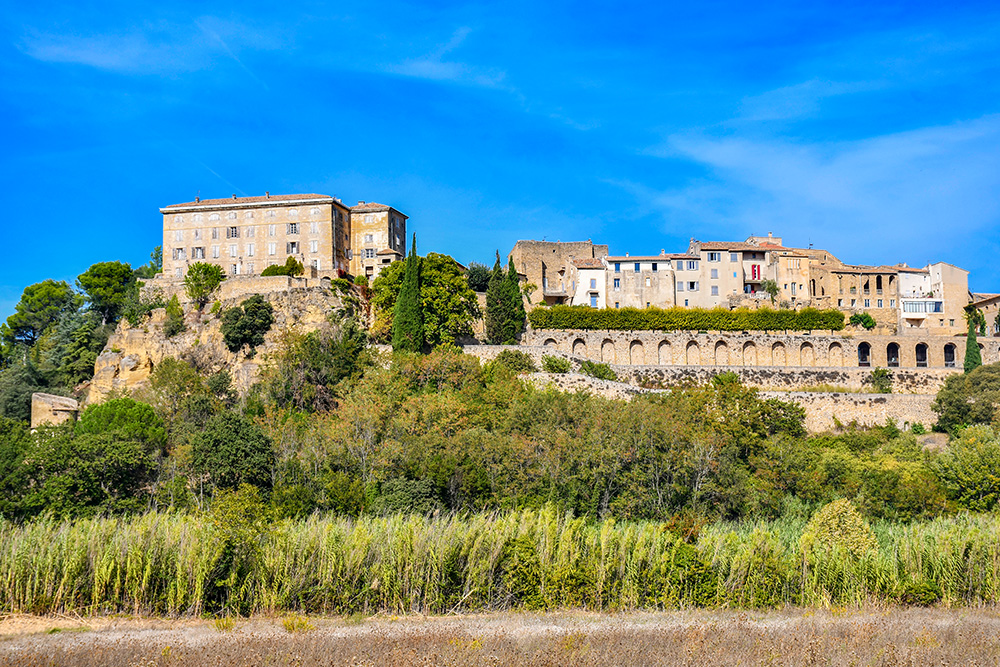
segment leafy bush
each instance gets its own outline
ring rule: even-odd
[[[870,314],[866,313],[855,313],[850,317],[849,324],[860,326],[867,330],[871,330],[875,328],[876,322]]]
[[[927,433],[927,429],[922,423],[918,422],[914,422],[910,428],[911,432],[915,435],[922,435]]]
[[[800,540],[800,547],[807,557],[830,553],[837,548],[843,549],[860,558],[878,552],[878,544],[873,531],[850,501],[842,499],[830,503],[818,510],[809,521]]]
[[[1000,500],[1000,479],[995,472],[1000,469],[1000,439],[990,426],[975,425],[965,429],[934,462],[934,467],[950,498],[957,502],[960,508],[976,511],[992,511]]]
[[[542,360],[542,367],[545,372],[550,373],[557,373],[561,374],[570,372],[572,366],[570,361],[564,358],[550,355],[543,355]]]
[[[210,484],[218,489],[235,489],[244,484],[267,490],[271,489],[272,481],[271,471],[274,465],[275,455],[270,438],[252,420],[230,412],[223,412],[209,420],[204,429],[194,440],[191,452],[192,468],[197,475],[207,478]]]
[[[874,368],[864,382],[872,387],[872,390],[876,393],[892,393],[892,375],[888,369],[878,368]]]
[[[502,350],[491,363],[491,366],[495,368],[503,368],[517,374],[526,373],[537,372],[538,368],[530,356],[530,355],[518,350]]]
[[[941,588],[936,582],[930,581],[908,582],[899,595],[900,602],[907,605],[926,606],[932,605],[940,601],[943,595]]]
[[[168,338],[172,337],[181,333],[186,329],[183,310],[176,295],[173,295],[166,306],[166,318],[163,327],[164,335]]]
[[[342,294],[348,294],[351,290],[351,283],[346,279],[340,278],[331,280],[331,287],[338,291],[338,292]]]
[[[778,330],[800,331],[805,330],[841,330],[844,326],[844,313],[834,310],[821,311],[810,308],[799,310],[775,310],[763,308],[758,310],[736,309],[738,310],[687,308],[647,308],[595,309],[583,306],[556,305],[550,308],[536,308],[528,315],[531,325],[536,329],[625,330],[769,331]]]
[[[265,268],[260,275],[265,277],[270,276],[296,276],[304,274],[304,265],[291,256],[286,259],[285,265],[273,265]]]
[[[248,346],[251,354],[256,347],[263,343],[265,335],[270,328],[274,321],[272,305],[259,295],[255,295],[241,302],[241,306],[227,310],[223,315],[221,329],[227,347],[230,351],[235,352],[242,349],[244,345]]]
[[[374,513],[379,514],[413,513],[426,515],[442,507],[432,480],[427,478],[418,480],[408,479],[404,477],[398,477],[383,482],[371,508]]]
[[[581,362],[580,369],[580,373],[599,379],[614,381],[618,381],[618,377],[608,364],[595,362],[588,360]]]

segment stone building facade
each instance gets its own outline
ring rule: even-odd
[[[516,243],[509,255],[513,260],[522,284],[532,284],[536,288],[527,299],[527,308],[543,303],[550,305],[572,303],[576,292],[579,278],[577,268],[572,262],[579,259],[600,259],[608,256],[608,245],[594,244],[590,241],[580,242],[559,242],[521,240]]]
[[[358,206],[348,208],[340,199],[319,194],[272,195],[201,200],[163,207],[163,281],[181,280],[192,263],[203,262],[218,265],[230,276],[251,276],[260,274],[268,266],[284,264],[289,257],[301,262],[311,275],[335,274],[339,271],[375,275],[378,267],[405,255],[406,216],[387,206],[360,202]]]

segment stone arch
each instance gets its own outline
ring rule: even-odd
[[[841,367],[843,364],[843,348],[840,343],[834,342],[829,346],[828,355],[828,366]]]
[[[645,365],[645,359],[644,348],[641,341],[635,340],[630,343],[629,350],[629,362],[633,365]]]
[[[616,356],[614,344],[610,339],[606,339],[602,342],[601,349],[601,361],[605,363],[616,363]]]
[[[784,366],[786,363],[786,352],[784,344],[780,342],[776,342],[772,345],[771,352],[771,365],[776,366]]]
[[[714,361],[716,365],[729,365],[729,356],[728,347],[725,341],[718,341],[715,346],[714,355]]]
[[[664,365],[672,364],[672,349],[671,344],[667,341],[662,341],[658,347],[657,355],[659,364]]]
[[[800,366],[807,367],[811,367],[815,365],[815,351],[813,345],[808,342],[804,342],[800,347]]]
[[[953,343],[949,343],[944,346],[944,355],[943,353],[945,367],[956,367],[956,354],[957,348]]]
[[[743,344],[743,366],[757,366],[757,351],[755,343],[749,341]]]
[[[857,349],[858,355],[858,365],[861,367],[871,367],[871,347],[869,343],[865,342],[860,342]]]
[[[548,338],[544,341],[543,346],[546,347],[556,347],[557,344],[554,338]]]
[[[701,361],[700,356],[700,349],[698,343],[695,341],[689,341],[685,350],[685,363],[688,365],[700,365]]]
[[[587,356],[587,346],[585,341],[581,338],[578,338],[573,341],[572,348],[572,353],[575,355],[585,357]]]
[[[915,347],[915,351],[916,367],[927,367],[929,364],[929,349],[927,344],[920,342]]]
[[[325,276],[320,279],[320,284],[321,288],[329,289],[331,286],[331,278]]]
[[[886,351],[887,359],[887,367],[899,367],[900,363],[899,346],[896,342],[892,342],[887,345]]]

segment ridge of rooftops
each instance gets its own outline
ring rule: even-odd
[[[408,217],[392,207],[384,204],[373,202],[359,201],[357,205],[351,206],[345,205],[340,198],[314,193],[306,194],[272,195],[267,192],[262,196],[249,196],[239,197],[235,195],[229,198],[202,199],[198,197],[193,201],[168,205],[159,209],[163,213],[174,212],[187,209],[243,206],[263,206],[300,203],[334,203],[349,210],[359,212],[378,212],[390,210],[394,210],[403,217]]]

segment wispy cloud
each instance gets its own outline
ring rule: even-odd
[[[896,253],[929,253],[946,247],[998,222],[1000,204],[992,195],[1000,186],[1000,115],[989,115],[978,119],[854,141],[801,143],[780,139],[715,138],[696,134],[674,135],[658,152],[663,156],[688,158],[708,169],[709,177],[684,188],[656,191],[632,187],[633,192],[667,216],[697,217],[709,228],[739,228],[742,232],[775,228],[829,242],[851,237],[862,256],[868,247],[877,245],[881,257],[889,247]]]
[[[453,60],[446,60],[447,55],[461,46],[472,31],[470,27],[459,27],[447,42],[440,45],[428,54],[384,67],[386,71],[399,75],[436,81],[443,81],[489,88],[510,89],[505,83],[506,72],[496,68],[484,68]]]
[[[844,95],[874,91],[884,86],[884,82],[845,82],[814,79],[793,85],[774,89],[758,95],[744,97],[740,107],[740,121],[753,121],[784,120],[814,116],[819,113],[823,100]]]

